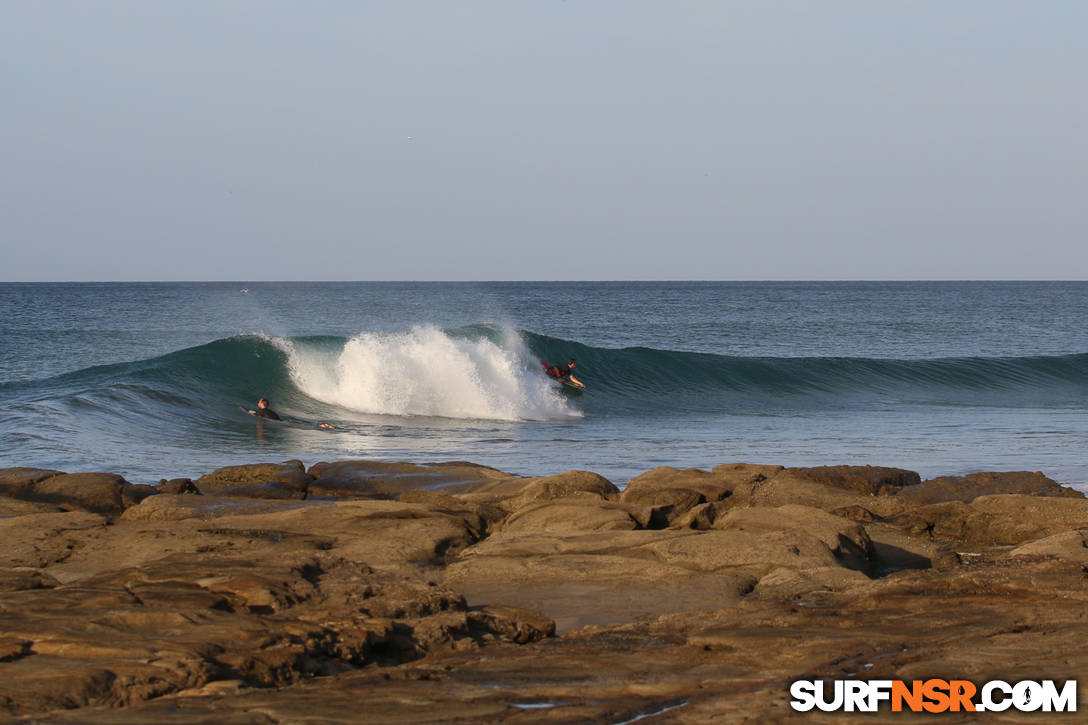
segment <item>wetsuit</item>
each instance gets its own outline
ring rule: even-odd
[[[280,421],[282,419],[276,412],[269,408],[258,408],[252,413],[256,417]]]
[[[543,366],[544,365],[546,374],[551,377],[561,380],[565,377],[568,377],[571,373],[569,365],[560,366],[550,365],[542,361]]]

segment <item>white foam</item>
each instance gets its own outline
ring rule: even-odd
[[[505,330],[501,345],[486,339],[462,339],[451,337],[435,326],[419,326],[402,333],[362,333],[350,339],[338,353],[315,349],[281,339],[277,342],[287,354],[290,375],[295,385],[305,394],[317,400],[367,414],[427,416],[474,419],[519,420],[551,420],[581,416],[540,371],[520,337],[513,330]]]

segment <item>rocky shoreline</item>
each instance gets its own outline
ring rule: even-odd
[[[164,480],[156,487],[132,484],[115,474],[0,468],[0,712],[13,721],[102,723],[475,722],[802,722],[789,706],[789,682],[802,678],[1067,680],[1088,671],[1088,498],[1035,472],[985,473],[923,481],[911,471],[864,466],[797,468],[737,463],[705,470],[654,468],[622,489],[586,470],[528,479],[470,463],[413,464],[353,461],[314,464],[293,461],[227,467],[195,479]],[[858,715],[812,712],[804,722],[848,722]],[[923,716],[885,712],[866,721],[911,723]],[[1014,711],[987,714],[986,722],[1020,722]],[[973,714],[948,714],[942,722],[974,722]]]

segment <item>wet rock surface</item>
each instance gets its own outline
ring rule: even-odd
[[[498,722],[799,722],[788,704],[790,681],[811,677],[893,679],[1075,679],[1088,668],[1088,499],[1036,473],[987,473],[925,481],[901,469],[843,466],[802,469],[729,463],[704,471],[657,468],[633,479],[623,491],[589,471],[526,479],[468,463],[422,464],[347,461],[310,466],[291,461],[226,467],[202,477],[140,487],[112,474],[73,474],[34,468],[0,469],[0,709],[8,719],[55,722],[359,722]],[[848,722],[857,715],[824,713],[807,722]],[[990,713],[987,722],[1019,722],[1013,714]],[[946,722],[971,722],[967,715],[944,714]]]

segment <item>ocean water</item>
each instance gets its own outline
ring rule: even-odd
[[[118,472],[135,482],[201,474],[219,466],[256,461],[370,459],[425,462],[465,459],[525,475],[551,474],[574,468],[593,470],[620,484],[658,465],[707,468],[728,461],[810,465],[847,463],[901,466],[929,476],[987,470],[1036,470],[1084,490],[1088,473],[1088,283],[991,282],[833,283],[234,283],[0,284],[0,464]],[[539,360],[562,361],[573,355],[586,392],[567,394],[543,375]],[[247,412],[263,394],[289,422],[258,424]]]

